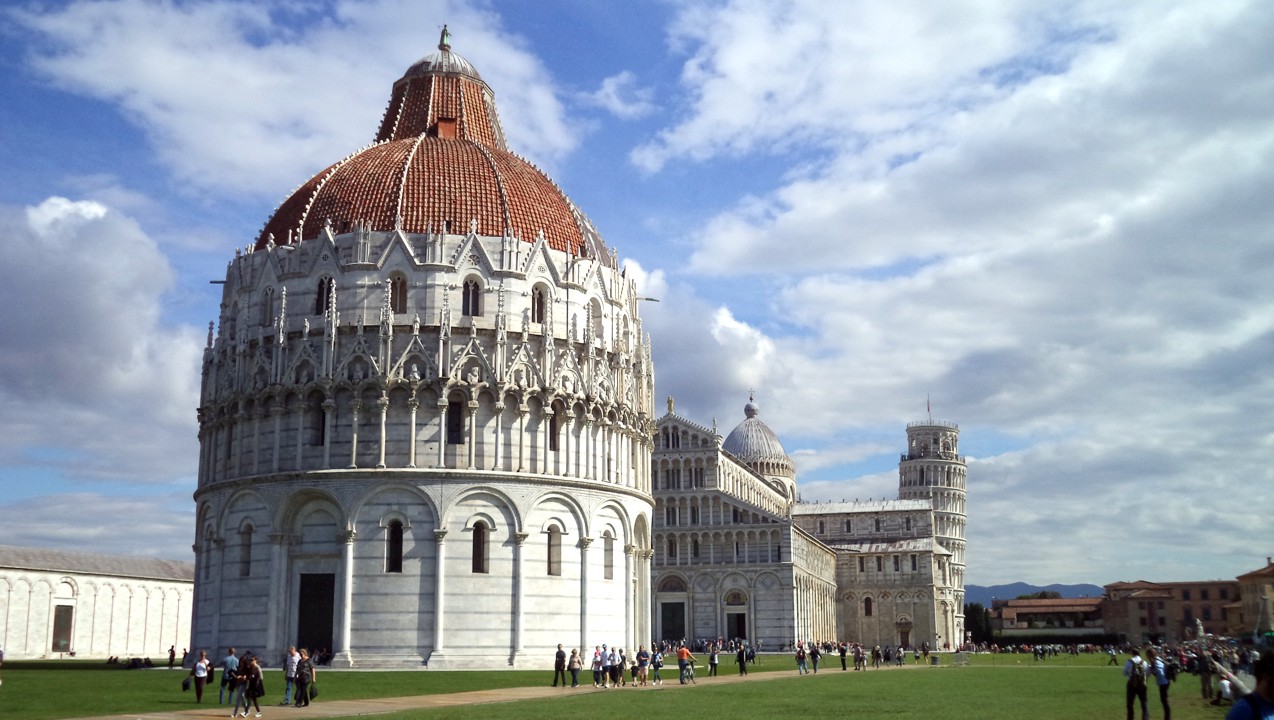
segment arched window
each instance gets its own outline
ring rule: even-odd
[[[405,277],[401,275],[396,274],[390,278],[390,299],[391,311],[396,314],[402,314],[407,312],[407,281]]]
[[[553,413],[549,416],[548,429],[548,439],[549,451],[554,452],[559,451],[559,440],[561,416],[565,411],[564,407],[560,405],[555,405]]]
[[[872,598],[865,598],[863,601],[863,613],[865,617],[870,617],[873,615]]]
[[[555,525],[549,528],[547,542],[547,574],[551,576],[562,576],[561,560],[562,538],[562,530]]]
[[[489,540],[489,529],[484,521],[476,521],[472,527],[472,573],[489,573],[489,556],[488,552]]]
[[[461,400],[452,400],[448,401],[446,421],[447,444],[462,444],[465,442],[464,413],[464,405]]]
[[[826,528],[825,521],[819,519],[818,524],[818,533],[821,535],[826,533]]]
[[[852,533],[852,523],[850,519],[846,519],[844,522],[844,532],[848,534]]]
[[[335,280],[329,276],[325,276],[319,279],[316,292],[315,311],[315,315],[323,315],[328,311]]]
[[[476,279],[469,279],[464,282],[462,292],[462,314],[465,316],[477,317],[482,315],[482,311],[480,302],[481,296],[481,287],[479,283]]]
[[[389,523],[386,534],[386,556],[385,573],[401,573],[403,565],[403,548],[404,530],[403,523],[397,519]]]
[[[239,531],[240,548],[239,567],[239,573],[240,577],[247,577],[251,575],[252,553],[252,538],[254,530],[252,524],[245,524]]]
[[[695,537],[691,542],[691,555],[692,559],[698,559],[700,556],[700,551],[699,540]]]
[[[260,325],[267,326],[273,323],[274,319],[274,297],[275,291],[273,287],[263,289],[260,306]]]
[[[545,323],[545,307],[546,299],[544,289],[537,286],[532,290],[531,305],[531,322],[538,323]]]
[[[667,560],[676,562],[678,555],[678,551],[676,539],[672,537],[668,537],[666,544],[666,556]]]
[[[904,522],[905,524],[905,530],[909,532],[912,530],[912,518],[906,517]]]
[[[614,538],[608,529],[603,535],[603,549],[604,579],[614,579]]]

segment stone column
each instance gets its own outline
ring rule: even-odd
[[[358,449],[360,412],[362,408],[361,400],[355,400],[350,403],[351,414],[351,453],[348,468],[357,468],[357,453]]]
[[[503,437],[502,428],[503,413],[505,408],[504,402],[498,400],[493,404],[494,414],[494,446],[492,455],[492,459],[489,469],[498,471],[502,469],[502,441]]]
[[[434,628],[433,647],[431,658],[442,655],[445,647],[444,627],[445,587],[446,576],[445,571],[445,541],[448,531],[444,529],[434,529],[436,559],[435,566],[434,601]]]
[[[332,446],[335,421],[334,417],[335,401],[330,398],[325,399],[322,405],[324,412],[324,416],[323,420],[324,424],[323,463],[322,468],[331,468],[331,455],[330,451]]]
[[[267,537],[271,543],[271,569],[268,602],[268,607],[273,610],[267,614],[267,628],[265,653],[266,658],[281,656],[288,645],[287,638],[289,627],[287,621],[292,618],[292,606],[288,591],[291,577],[288,549],[292,542],[292,535],[285,533],[272,533]]]
[[[281,402],[277,402],[270,408],[270,412],[273,417],[273,433],[274,437],[271,468],[272,472],[278,472],[280,466],[281,454],[281,435],[282,419],[285,409]]]
[[[468,429],[467,445],[468,469],[472,470],[476,469],[476,449],[478,442],[477,418],[478,402],[475,400],[470,400],[466,405],[468,412],[465,425]]]
[[[635,619],[635,596],[636,584],[634,576],[634,566],[633,557],[635,546],[628,544],[623,547],[624,556],[625,620],[624,624],[625,642],[625,647],[631,648],[636,646]]]
[[[350,652],[353,597],[353,573],[354,567],[353,549],[356,533],[350,529],[337,534],[337,541],[343,544],[340,581],[337,591],[337,605],[336,612],[338,620],[337,636],[334,641],[333,656],[331,663],[332,667],[353,667],[353,661]]]
[[[514,544],[514,557],[513,578],[515,595],[514,600],[513,635],[513,666],[518,667],[518,658],[522,655],[524,635],[524,591],[526,570],[524,560],[525,542],[529,536],[528,532],[520,531],[513,534]]]
[[[579,645],[582,654],[589,645],[589,622],[588,601],[590,592],[589,579],[588,549],[594,539],[587,537],[581,537],[579,542],[580,554],[580,638]]]
[[[448,403],[445,396],[438,400],[437,404],[438,408],[439,426],[437,440],[438,444],[437,459],[437,468],[446,468],[446,458],[448,411]]]
[[[381,397],[377,399],[377,404],[379,411],[379,450],[377,468],[382,469],[386,467],[386,449],[387,439],[386,435],[387,413],[389,402],[388,398],[382,393]]]
[[[409,413],[409,457],[408,468],[416,468],[417,437],[416,422],[419,403],[414,397],[407,402]]]
[[[524,403],[520,403],[517,409],[518,417],[518,445],[517,472],[526,472],[526,417],[528,413],[528,407]]]

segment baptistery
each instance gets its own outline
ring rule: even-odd
[[[309,648],[338,666],[454,668],[541,667],[557,647],[635,646],[649,637],[651,477],[653,372],[648,338],[643,335],[636,288],[588,218],[546,174],[508,149],[491,89],[470,62],[452,51],[445,29],[438,50],[409,67],[395,84],[375,141],[300,184],[227,268],[218,323],[210,324],[201,386],[193,647],[215,652],[231,646],[276,659],[291,645]]]

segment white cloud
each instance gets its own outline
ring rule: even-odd
[[[600,107],[621,119],[630,120],[644,117],[656,109],[652,101],[653,93],[650,88],[635,87],[636,77],[631,71],[623,71],[615,75],[605,78],[598,90],[583,95],[582,99],[588,104]]]
[[[0,336],[10,339],[0,348],[0,457],[6,465],[51,468],[70,477],[155,482],[193,473],[196,459],[194,409],[198,404],[198,375],[202,340],[193,328],[166,328],[159,323],[162,307],[173,291],[170,267],[155,245],[134,222],[99,203],[54,197],[24,210],[0,208],[7,231],[0,235],[0,252],[12,259],[0,268],[0,304],[12,310],[0,315]]]
[[[558,95],[540,62],[490,14],[460,2],[433,1],[428,9],[408,0],[334,3],[333,7],[264,6],[238,2],[177,3],[170,0],[85,0],[54,9],[14,10],[9,16],[44,41],[28,56],[32,68],[70,91],[116,104],[145,131],[161,161],[194,190],[209,189],[224,193],[280,193],[373,139],[394,82],[417,59],[434,51],[429,35],[403,17],[447,17],[453,25],[453,50],[474,62],[489,84],[500,89],[500,105],[522,110],[501,116],[513,150],[549,167],[574,149],[577,139],[566,122]]]
[[[194,537],[194,506],[187,491],[156,496],[116,496],[87,492],[44,495],[0,506],[0,544],[64,549],[193,561],[191,547]],[[111,519],[105,523],[90,518]]]

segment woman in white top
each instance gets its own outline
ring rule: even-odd
[[[194,683],[197,703],[202,703],[202,698],[203,690],[207,681],[209,665],[206,651],[200,651],[199,657],[192,669],[191,673],[194,678]]]

